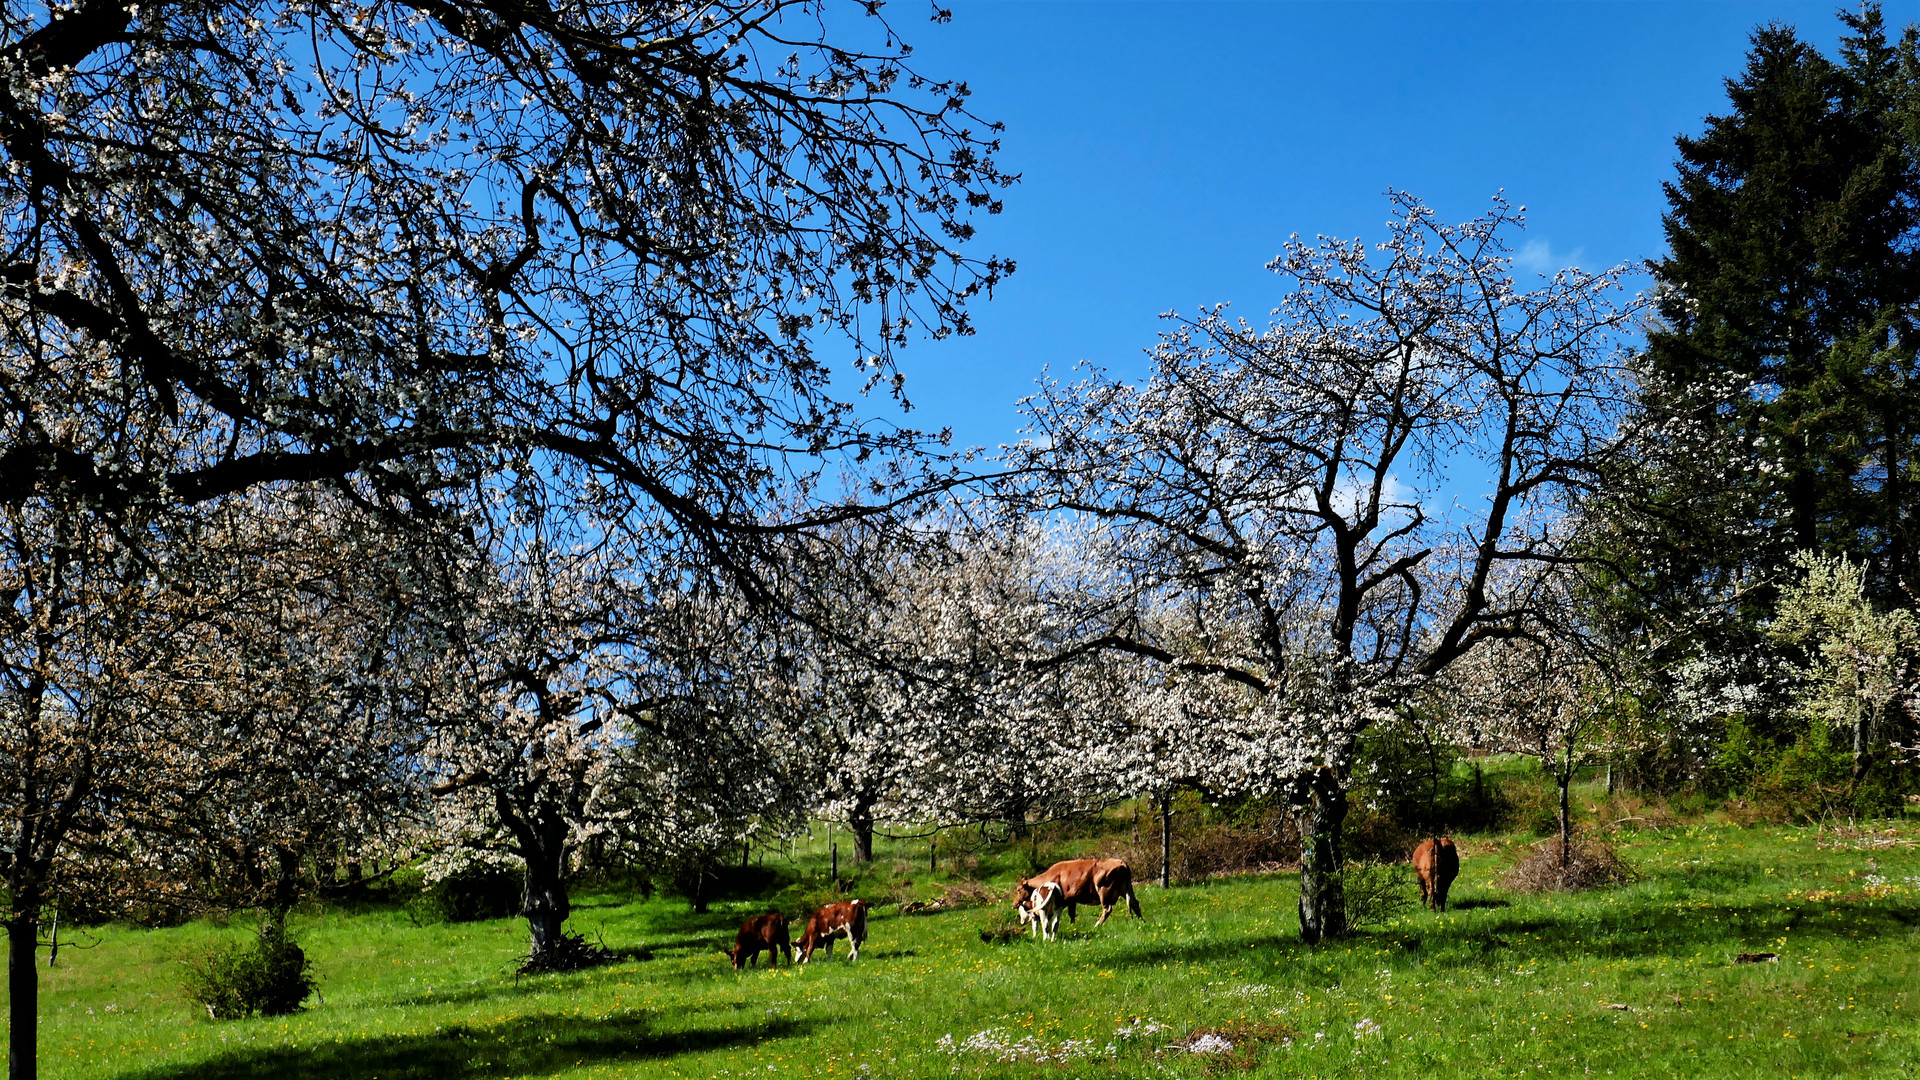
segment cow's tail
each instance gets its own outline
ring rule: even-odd
[[[1113,875],[1114,883],[1125,896],[1129,913],[1136,918],[1143,917],[1135,891],[1130,867],[1123,863],[1114,868]]]

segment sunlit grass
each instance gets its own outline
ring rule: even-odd
[[[1057,944],[982,945],[983,910],[875,918],[861,960],[733,974],[719,947],[754,903],[738,902],[694,918],[679,901],[584,896],[573,925],[615,947],[652,947],[654,958],[567,976],[513,977],[525,930],[517,922],[416,926],[401,912],[296,917],[295,928],[317,965],[325,998],[297,1017],[214,1023],[180,995],[178,959],[247,927],[197,924],[158,932],[109,927],[93,950],[66,950],[43,978],[42,1066],[45,1077],[591,1077],[787,1075],[829,1077],[1065,1076],[1214,1075],[1406,1077],[1586,1074],[1633,1076],[1920,1076],[1920,847],[1920,830],[1902,826],[1898,844],[1862,850],[1812,830],[1703,827],[1630,835],[1622,851],[1644,874],[1635,886],[1578,897],[1511,897],[1492,885],[1513,847],[1495,839],[1469,840],[1452,913],[1414,913],[1352,940],[1311,950],[1295,941],[1294,884],[1288,875],[1141,892],[1147,920],[1119,919],[1095,931],[1085,910]],[[1231,1057],[1208,1057],[1165,1048],[1211,1028],[1240,1041]],[[1778,952],[1779,963],[1733,964],[1738,952]],[[1066,1057],[1061,1067],[1024,1058]]]

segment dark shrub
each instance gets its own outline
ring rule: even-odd
[[[1262,800],[1242,800],[1209,807],[1195,794],[1187,791],[1175,803],[1177,813],[1173,820],[1171,877],[1177,881],[1196,881],[1216,876],[1266,871],[1297,864],[1300,847],[1294,820],[1282,805]],[[1102,853],[1127,861],[1136,883],[1155,883],[1160,877],[1161,850],[1158,818],[1143,818],[1139,839]]]
[[[1420,838],[1411,834],[1392,816],[1382,811],[1362,806],[1350,809],[1346,825],[1345,855],[1354,863],[1395,863],[1407,861]]]
[[[509,917],[519,913],[522,899],[524,876],[521,870],[475,863],[470,864],[439,880],[428,884],[406,907],[420,921],[467,922]]]
[[[990,915],[980,931],[980,939],[987,944],[1004,944],[1017,940],[1028,932],[1028,927],[1007,911],[996,910]]]
[[[264,919],[254,942],[217,947],[187,962],[186,993],[190,999],[202,1005],[214,1019],[238,1019],[258,1014],[268,1016],[286,1015],[297,1011],[316,986],[305,953],[286,929],[283,918]]]

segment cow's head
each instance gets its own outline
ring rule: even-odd
[[[1026,912],[1029,902],[1035,890],[1033,884],[1023,878],[1017,883],[1014,898],[1014,905],[1017,912]]]

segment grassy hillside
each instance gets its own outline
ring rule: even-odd
[[[1636,885],[1579,897],[1506,895],[1493,882],[1521,840],[1469,839],[1452,913],[1411,912],[1352,940],[1312,950],[1295,941],[1294,884],[1286,874],[1140,892],[1147,918],[1094,928],[1086,910],[1058,943],[982,944],[978,930],[1003,907],[875,918],[863,960],[733,974],[719,948],[742,917],[765,902],[729,901],[698,917],[678,900],[583,895],[573,925],[615,947],[649,947],[653,958],[568,976],[513,977],[525,930],[516,921],[416,927],[404,912],[305,915],[294,926],[317,965],[325,1000],[291,1018],[214,1023],[179,994],[179,959],[246,928],[196,924],[159,932],[110,927],[94,949],[65,949],[44,982],[42,1060],[45,1077],[238,1078],[716,1077],[758,1075],[857,1077],[1226,1075],[1416,1077],[1523,1075],[1912,1077],[1920,1068],[1920,827],[1892,824],[1873,834],[1703,826],[1628,835],[1621,851],[1644,875]],[[1733,964],[1737,952],[1778,952],[1778,963]],[[921,841],[882,855],[926,860]],[[1213,1055],[1168,1048],[1180,1044],[1222,1049]]]

